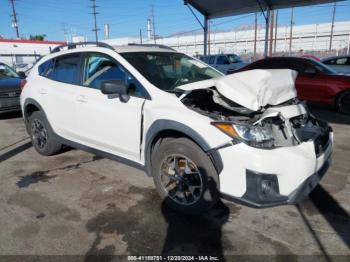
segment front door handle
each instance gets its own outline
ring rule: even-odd
[[[76,100],[83,103],[89,102],[88,101],[87,97],[83,95],[79,95]]]

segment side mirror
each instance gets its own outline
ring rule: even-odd
[[[314,75],[317,73],[316,69],[311,67],[309,67],[305,69],[304,72],[305,74]]]
[[[118,95],[120,99],[120,101],[125,103],[126,102],[130,99],[130,96],[128,94],[128,87],[123,80],[107,80],[107,81],[103,81],[101,85],[101,92],[106,95],[110,96],[111,95]]]
[[[25,72],[21,71],[17,72],[18,76],[22,79],[26,78],[26,76]]]

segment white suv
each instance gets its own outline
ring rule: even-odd
[[[160,196],[172,207],[185,212],[200,212],[210,207],[221,197],[255,207],[265,207],[299,202],[316,186],[328,168],[333,144],[332,131],[328,124],[311,116],[305,106],[297,100],[294,85],[296,73],[290,70],[254,70],[226,76],[201,61],[163,46],[110,46],[101,43],[93,45],[86,43],[82,46],[72,45],[57,48],[35,66],[28,77],[21,96],[21,104],[25,123],[35,148],[41,155],[52,155],[59,152],[62,145],[67,145],[126,163],[143,170],[153,178]]]

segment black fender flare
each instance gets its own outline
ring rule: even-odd
[[[200,146],[210,157],[217,172],[220,174],[223,168],[223,163],[220,155],[218,151],[211,148],[203,137],[197,132],[188,126],[177,121],[161,119],[162,120],[157,120],[150,126],[145,137],[145,147],[144,151],[145,161],[145,168],[148,175],[151,175],[151,155],[152,145],[156,137],[160,132],[165,131],[176,131],[182,133],[187,136]]]

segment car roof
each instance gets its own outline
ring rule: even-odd
[[[348,55],[344,55],[340,56],[334,56],[322,58],[321,61],[326,61],[334,59],[349,58],[350,58],[350,56]]]
[[[160,46],[156,46],[140,45],[119,45],[121,46],[116,45],[114,46],[112,46],[115,51],[119,53],[138,52],[168,52],[177,53],[177,51],[169,47],[163,46],[165,47]]]

